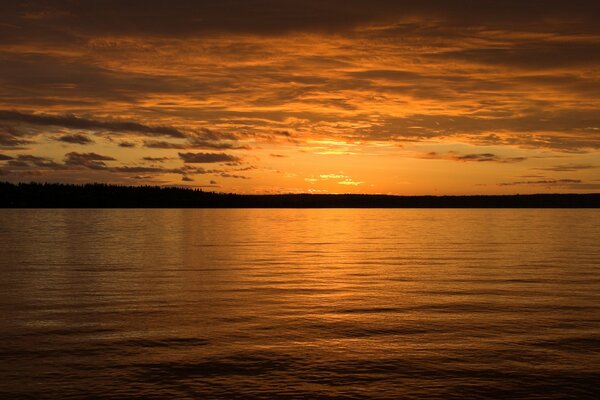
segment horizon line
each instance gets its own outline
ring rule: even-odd
[[[94,182],[80,183],[58,182],[39,182],[35,181],[23,182],[25,181],[18,182],[0,181],[0,185],[4,185],[19,186],[23,185],[56,186],[67,186],[83,188],[87,186],[98,186],[135,189],[140,188],[164,190],[162,189],[174,189],[193,192],[198,191],[211,194],[220,195],[249,196],[294,196],[298,195],[313,196],[375,196],[398,197],[502,197],[525,196],[569,196],[573,195],[600,196],[600,192],[567,192],[561,193],[557,192],[547,193],[523,193],[501,194],[401,194],[379,193],[322,193],[300,192],[260,193],[246,193],[226,192],[205,190],[205,187],[201,186],[171,185],[167,184],[163,185],[153,185],[149,184],[135,185],[112,183]]]

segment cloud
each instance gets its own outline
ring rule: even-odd
[[[498,185],[503,186],[526,185],[541,185],[550,186],[570,184],[578,184],[582,182],[581,180],[577,179],[545,179],[547,180],[527,181],[523,181],[507,182],[501,183]]]
[[[228,149],[249,149],[249,146],[226,142],[218,142],[198,139],[196,136],[184,143],[175,143],[166,141],[150,140],[144,141],[144,146],[149,148],[166,149],[215,149],[219,150]]]
[[[531,0],[526,3],[511,1],[498,2],[487,0],[481,0],[476,3],[458,0],[454,1],[422,0],[418,2],[398,2],[382,0],[363,1],[359,0],[347,0],[341,8],[339,1],[331,0],[290,0],[282,2],[275,0],[249,0],[242,2],[231,0],[222,0],[217,3],[209,1],[178,0],[169,3],[153,0],[144,1],[144,12],[140,13],[139,4],[112,0],[104,0],[96,7],[90,8],[77,2],[44,2],[38,0],[22,3],[12,3],[2,7],[8,20],[30,29],[26,37],[48,35],[61,26],[69,26],[62,35],[68,38],[71,31],[84,36],[104,35],[108,37],[117,35],[182,37],[205,36],[220,33],[230,33],[272,35],[290,32],[322,32],[340,33],[366,26],[392,26],[396,29],[402,29],[403,25],[408,25],[414,29],[432,27],[442,24],[450,27],[486,25],[497,28],[514,25],[527,27],[533,21],[567,21],[573,24],[592,24],[595,20],[591,17],[600,11],[594,2],[573,1],[568,3],[554,0]],[[122,14],[128,18],[114,18]]]
[[[232,162],[236,162],[240,160],[239,158],[234,156],[223,153],[178,153],[181,159],[186,163],[209,163]]]
[[[92,169],[106,169],[107,167],[104,161],[116,161],[112,157],[100,155],[95,153],[84,153],[70,152],[65,155],[65,165],[74,166],[83,166]]]
[[[169,157],[143,157],[143,160],[153,162],[163,162],[170,159]]]
[[[16,111],[0,110],[0,121],[10,121],[45,126],[58,126],[71,129],[102,130],[106,130],[114,132],[122,132],[137,133],[154,136],[166,136],[176,138],[186,138],[185,134],[176,128],[167,126],[152,126],[130,121],[106,121],[83,118],[72,115],[53,115],[24,113]]]
[[[431,159],[448,160],[462,162],[486,162],[509,163],[515,163],[524,161],[528,158],[522,157],[504,157],[491,153],[462,154],[450,151],[451,152],[444,153],[430,152],[419,156],[419,158],[426,159]]]
[[[323,174],[319,175],[320,180],[321,179],[341,179],[348,178],[346,175],[338,174]]]
[[[145,140],[147,141],[144,141],[144,146],[148,148],[165,149],[183,149],[187,148],[187,146],[183,144],[164,141],[149,140]]]
[[[350,179],[346,179],[346,180],[338,182],[337,183],[341,185],[352,186],[358,186],[362,184],[364,184],[364,182],[360,181],[353,181]]]
[[[378,124],[358,130],[358,134],[365,139],[379,140],[420,141],[426,140],[463,137],[467,142],[489,145],[498,144],[521,145],[542,148],[566,149],[583,148],[600,148],[600,139],[595,135],[600,126],[600,115],[596,109],[564,109],[549,111],[535,108],[526,110],[510,110],[494,115],[414,114],[402,117],[383,117]]]
[[[600,62],[600,47],[597,43],[545,42],[531,42],[512,47],[484,48],[458,50],[441,53],[436,56],[445,59],[455,59],[478,63],[496,65],[502,65],[527,69],[554,69],[562,67],[586,65],[592,66]]]
[[[210,149],[250,149],[250,147],[246,145],[239,145],[234,143],[222,142],[218,142],[203,140],[194,139],[189,141],[189,146],[186,148]]]
[[[573,172],[577,171],[590,169],[599,168],[600,167],[596,165],[586,164],[561,164],[556,166],[540,168],[534,168],[534,170],[546,171],[561,172]]]
[[[93,153],[86,153],[70,152],[65,155],[64,163],[58,163],[49,158],[27,154],[23,154],[13,157],[0,155],[0,160],[5,162],[1,170],[3,175],[10,175],[12,180],[19,181],[25,178],[60,182],[67,178],[72,181],[81,182],[86,182],[86,176],[93,174],[95,181],[101,182],[105,181],[112,182],[126,183],[126,179],[136,179],[140,180],[147,179],[157,182],[154,177],[163,178],[167,174],[176,174],[181,175],[184,181],[192,180],[190,175],[199,174],[210,174],[226,178],[245,179],[251,179],[248,177],[229,173],[227,169],[208,169],[187,165],[171,168],[165,168],[157,166],[122,165],[108,165],[107,162],[117,161],[114,157]],[[144,161],[160,162],[172,159],[167,157],[145,157]]]
[[[67,143],[85,145],[94,143],[95,142],[86,135],[82,134],[66,134],[68,135],[63,135],[57,138],[56,140],[61,141]]]
[[[24,136],[28,136],[26,133],[22,132],[11,126],[5,125],[0,125],[0,148],[23,149],[25,146],[33,144],[33,141]]]
[[[318,178],[313,177],[309,178],[304,178],[304,181],[309,183],[314,184],[321,180],[321,181],[334,180],[338,180],[343,179],[336,184],[347,186],[358,186],[366,183],[362,181],[355,181],[350,177],[343,174],[331,173],[329,174],[320,174]]]
[[[170,173],[172,172],[177,173],[181,173],[181,169],[165,169],[157,167],[152,167],[130,166],[122,166],[109,168],[106,169],[112,172],[127,173],[134,173],[138,174],[147,173]]]
[[[510,186],[527,185],[536,186],[555,187],[563,189],[572,190],[596,190],[600,189],[600,184],[584,182],[578,179],[544,179],[546,180],[528,181],[521,181],[500,183],[499,186]]]
[[[195,180],[189,177],[190,176],[183,175],[182,177],[182,181],[191,182]]]
[[[252,179],[249,177],[235,174],[225,173],[227,172],[223,172],[218,175],[225,178],[244,179]]]
[[[159,160],[142,160],[144,146],[155,159],[181,152],[180,158],[136,176],[164,175],[159,178],[180,185],[178,173],[194,176],[185,168],[196,162],[223,162],[215,175],[239,173],[237,161],[213,155],[218,161],[194,154],[241,154],[265,171],[278,157],[281,174],[254,174],[258,189],[294,185],[316,170],[310,168],[318,154],[319,171],[350,171],[354,161],[365,166],[364,181],[394,155],[401,157],[413,141],[443,151],[414,156],[424,159],[493,164],[487,188],[494,187],[503,170],[520,168],[516,163],[535,158],[541,151],[569,153],[571,164],[546,167],[545,171],[568,172],[590,170],[592,156],[583,153],[600,149],[599,83],[596,65],[600,62],[598,14],[600,3],[585,0],[477,1],[455,0],[390,1],[334,0],[298,0],[146,1],[141,14],[139,4],[114,0],[99,0],[94,6],[55,0],[4,1],[0,15],[0,150],[25,149],[40,156],[56,155],[58,139],[70,144],[86,144],[81,134],[98,143],[88,143],[84,150],[98,154],[118,154],[124,160],[138,160],[139,165],[112,160],[69,160],[71,165],[60,163],[76,180],[119,179],[137,169],[155,167]],[[16,158],[12,161],[29,167],[6,167],[50,174],[50,169]],[[330,179],[329,186],[348,177],[322,178],[315,175],[313,179]],[[425,177],[433,182],[440,178],[428,171]],[[228,179],[226,190],[240,189]],[[477,146],[477,151],[466,151],[464,145]],[[63,169],[56,176],[71,179]],[[292,152],[295,162],[283,162]],[[295,179],[276,180],[296,173]]]
[[[7,162],[7,167],[21,169],[51,169],[55,170],[64,169],[64,166],[55,162],[49,158],[25,154],[21,154]]]
[[[22,149],[26,147],[23,147],[30,144],[34,142],[29,140],[16,137],[12,135],[8,134],[4,132],[0,132],[0,148],[9,148]]]

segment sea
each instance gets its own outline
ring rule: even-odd
[[[600,399],[600,210],[584,209],[2,209],[0,215],[0,399],[122,399],[127,398],[258,399]]]

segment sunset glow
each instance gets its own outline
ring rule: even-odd
[[[17,1],[0,4],[0,180],[12,182],[102,182],[131,185],[173,185],[236,193],[297,193],[483,194],[549,192],[600,192],[600,33],[597,3],[572,1],[489,2],[425,1],[403,2],[371,1],[264,1],[257,2],[136,1]]]

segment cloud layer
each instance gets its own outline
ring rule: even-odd
[[[600,160],[600,51],[599,2],[589,1],[496,1],[428,0],[409,2],[378,0],[364,1],[302,0],[194,1],[188,0],[131,2],[100,0],[90,4],[53,0],[20,0],[0,3],[0,145],[3,180],[98,180],[169,184],[188,182],[209,186],[210,180],[200,181],[184,169],[203,163],[221,163],[216,173],[223,190],[247,192],[351,190],[381,192],[459,190],[445,183],[450,175],[461,181],[460,191],[510,189],[504,182],[520,182],[518,176],[534,171],[545,174],[539,180],[577,179],[588,185]],[[344,168],[352,180],[310,179]],[[93,159],[92,153],[111,159]],[[44,165],[52,160],[60,167]]]

